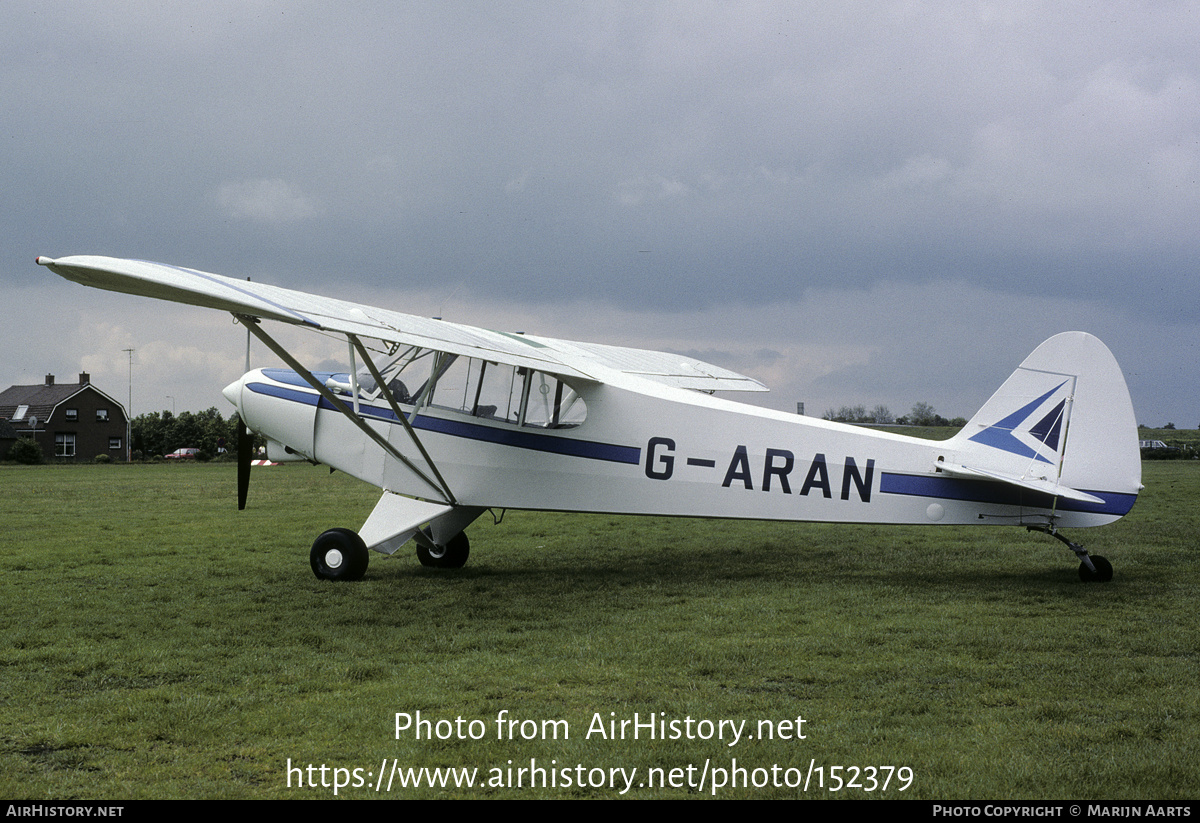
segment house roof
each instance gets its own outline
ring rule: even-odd
[[[48,421],[56,407],[78,394],[89,389],[95,391],[112,403],[124,413],[124,408],[116,401],[89,383],[12,386],[0,393],[0,420],[7,420],[17,422],[25,420],[31,415],[35,415],[40,423]],[[21,408],[23,413],[20,418],[14,419],[15,414]]]

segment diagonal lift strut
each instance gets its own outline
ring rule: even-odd
[[[409,436],[433,472],[433,479],[400,451],[334,394],[284,348],[260,327],[256,319],[248,315],[233,313],[238,321],[244,325],[261,341],[307,382],[333,407],[360,429],[373,441],[415,474],[434,491],[438,500],[453,505],[458,505],[453,494],[420,441],[411,425],[399,409],[394,400],[387,391],[383,392]],[[353,335],[346,336],[357,349],[380,386],[384,386],[382,379],[358,338]]]

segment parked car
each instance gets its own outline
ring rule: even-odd
[[[199,453],[199,448],[181,448],[165,456],[165,459],[170,460],[191,459],[195,459]]]

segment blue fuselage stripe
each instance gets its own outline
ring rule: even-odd
[[[419,414],[411,423],[414,429],[523,449],[635,465],[640,465],[640,448],[541,434],[526,429],[493,427],[464,421],[446,419]],[[328,410],[336,410],[329,401],[313,393],[257,382],[246,385],[253,392]],[[363,415],[400,424],[392,408],[382,408],[360,403],[359,410]],[[347,406],[352,400],[346,398]]]
[[[913,475],[883,472],[880,481],[880,493],[1034,508],[1116,515],[1124,515],[1131,510],[1136,499],[1135,494],[1090,490],[1082,490],[1105,500],[1103,504],[1058,498],[1056,505],[1052,496],[1005,483],[979,480],[970,480],[934,475]]]

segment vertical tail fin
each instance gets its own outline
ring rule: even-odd
[[[1069,332],[1056,335],[1037,347],[952,441],[963,466],[985,474],[1044,491],[1062,487],[1062,496],[1074,500],[1093,513],[1121,515],[1128,511],[1141,487],[1141,469],[1135,417],[1125,380],[1115,359],[1101,340],[1083,332]]]

